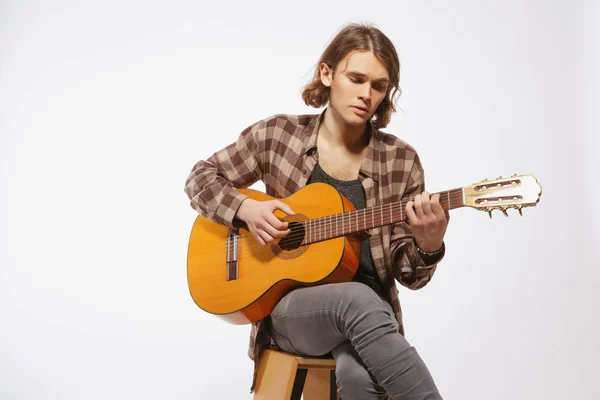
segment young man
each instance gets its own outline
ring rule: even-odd
[[[406,207],[408,221],[373,229],[370,237],[362,240],[359,268],[353,282],[323,285],[297,289],[283,297],[269,317],[253,325],[249,356],[257,363],[263,349],[275,345],[285,351],[312,356],[331,353],[336,360],[338,385],[342,399],[380,399],[389,395],[394,399],[442,399],[421,357],[405,339],[395,280],[411,289],[419,289],[428,283],[446,250],[443,241],[449,218],[439,203],[439,196],[430,196],[424,189],[423,169],[414,149],[396,137],[378,130],[387,125],[394,110],[394,96],[399,93],[399,60],[393,44],[382,32],[371,26],[352,24],[342,29],[321,56],[314,78],[304,89],[303,98],[306,104],[316,107],[329,106],[319,115],[276,115],[257,122],[242,132],[237,141],[195,165],[184,187],[193,208],[211,220],[232,227],[245,224],[258,243],[265,245],[281,239],[290,232],[287,225],[272,215],[277,208],[287,214],[294,214],[294,210],[280,200],[259,202],[241,194],[237,189],[261,180],[265,183],[267,194],[282,199],[312,182],[325,182],[335,187],[359,209],[411,198]]]

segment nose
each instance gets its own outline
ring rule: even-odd
[[[360,99],[366,103],[367,103],[367,106],[371,98],[371,90],[372,90],[370,85],[367,81],[361,86],[359,94],[359,99]]]

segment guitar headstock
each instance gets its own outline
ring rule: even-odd
[[[508,217],[507,210],[511,208],[517,209],[522,216],[522,208],[535,206],[539,202],[542,191],[542,187],[536,178],[532,175],[514,175],[508,178],[504,178],[500,177],[493,180],[484,180],[464,188],[464,205],[488,212],[491,219],[493,210],[500,210]]]

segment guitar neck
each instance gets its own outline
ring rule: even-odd
[[[356,233],[379,227],[404,221],[408,218],[405,211],[406,204],[414,198],[409,198],[401,201],[373,207],[328,216],[309,220],[304,222],[305,236],[303,244],[308,244]],[[444,210],[449,210],[465,206],[464,199],[463,188],[458,188],[438,193],[440,196],[440,204]]]

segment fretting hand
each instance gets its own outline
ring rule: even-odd
[[[414,201],[409,201],[405,208],[412,231],[418,247],[425,252],[435,252],[442,247],[444,237],[450,217],[448,211],[444,210],[440,203],[440,195],[436,194],[430,197],[429,193],[425,191],[421,194],[415,196]]]

